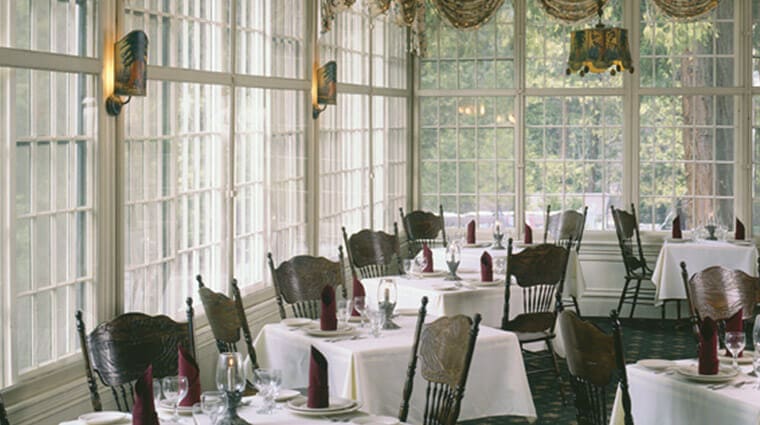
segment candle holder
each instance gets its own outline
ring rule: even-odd
[[[712,224],[708,224],[704,226],[708,233],[707,240],[717,240],[717,238],[715,234],[717,227],[717,226]]]
[[[491,249],[500,250],[507,249],[503,246],[502,242],[503,238],[504,238],[504,234],[500,232],[498,233],[494,232],[493,235],[494,241],[491,247]]]
[[[242,391],[245,387],[246,383],[246,371],[250,359],[246,359],[244,364],[242,354],[236,352],[225,352],[219,354],[217,366],[216,377],[217,388],[221,391],[225,392],[227,396],[227,407],[220,418],[216,421],[218,425],[251,425],[246,421],[239,417],[236,410],[240,403],[242,395]]]
[[[378,287],[378,307],[384,318],[382,329],[385,330],[391,330],[398,329],[401,327],[392,321],[392,317],[397,303],[397,285],[394,279],[384,278],[386,279],[382,279]]]
[[[251,425],[250,423],[239,417],[236,410],[240,403],[243,394],[239,391],[226,391],[227,399],[227,407],[220,418],[216,422],[217,425]]]
[[[448,245],[446,251],[446,262],[449,269],[449,274],[443,279],[449,281],[460,281],[461,279],[456,273],[458,267],[460,263],[461,257],[461,249],[459,245],[456,241],[454,241]]]
[[[449,275],[447,275],[444,279],[444,280],[451,281],[461,281],[461,279],[456,273],[457,270],[460,263],[459,261],[447,261],[447,265],[449,269]]]

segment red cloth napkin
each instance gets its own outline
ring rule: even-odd
[[[468,244],[475,244],[476,242],[475,225],[475,220],[471,220],[467,225],[467,231],[466,240]]]
[[[725,332],[743,332],[743,311],[739,310],[736,314],[729,319],[725,321]],[[726,356],[733,357],[727,349],[726,348]],[[736,356],[742,358],[744,349]]]
[[[328,368],[327,360],[321,352],[312,346],[309,370],[309,380],[307,392],[307,406],[310,408],[325,408],[329,406]]]
[[[423,272],[433,272],[433,256],[432,252],[428,246],[426,245],[428,244],[423,244],[423,255],[426,261],[426,266],[423,270]]]
[[[353,278],[353,297],[366,297],[365,287],[355,275]],[[356,317],[360,316],[360,314],[354,307],[351,315]]]
[[[132,425],[159,425],[159,420],[155,410],[153,394],[153,382],[152,365],[150,365],[136,382],[134,388],[134,402],[132,412]]]
[[[321,295],[322,307],[321,305],[320,326],[321,330],[337,330],[337,321],[335,295],[334,288],[330,285],[325,285],[322,291]]]
[[[486,282],[493,282],[493,275],[492,258],[489,253],[484,251],[480,259],[481,281]]]
[[[179,352],[178,357],[178,375],[187,377],[188,383],[188,391],[185,397],[179,402],[179,406],[191,406],[200,401],[201,389],[200,377],[198,364],[190,353],[180,344],[178,344],[178,348]]]
[[[703,319],[700,329],[700,338],[698,356],[698,368],[699,374],[710,375],[714,375],[718,373],[719,367],[719,363],[717,351],[717,328],[716,324],[710,317]]]
[[[745,228],[742,222],[737,218],[736,220],[735,229],[735,237],[734,235],[735,240],[744,240],[745,238]]]
[[[528,224],[524,224],[524,243],[527,244],[533,244],[532,231],[531,227]]]
[[[680,215],[677,215],[675,219],[672,222],[672,238],[675,239],[681,239],[682,237],[681,225],[680,220]]]

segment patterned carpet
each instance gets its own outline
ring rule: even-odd
[[[679,359],[696,356],[696,346],[687,325],[677,329],[675,320],[662,321],[650,319],[623,319],[622,323],[626,362],[631,363],[643,358]],[[565,379],[565,392],[568,404],[563,407],[553,372],[531,375],[529,379],[535,405],[539,417],[534,425],[565,425],[576,424],[572,393]],[[524,418],[509,417],[491,417],[460,422],[467,425],[497,425],[529,424]],[[608,318],[592,318],[591,320],[607,331],[610,332],[610,323]],[[567,374],[564,359],[560,359],[563,374]]]

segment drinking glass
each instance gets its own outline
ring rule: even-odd
[[[418,273],[423,273],[427,266],[427,261],[425,257],[424,256],[422,251],[420,251],[420,253],[415,257],[414,261],[414,265],[416,268]]]
[[[370,332],[373,337],[378,338],[381,334],[381,330],[383,327],[385,320],[385,312],[381,310],[377,309],[367,309],[367,316],[369,317],[370,327]]]
[[[219,417],[224,411],[226,408],[227,400],[226,393],[219,391],[206,391],[201,394],[201,408],[204,414],[205,414],[210,418],[212,425],[216,423]]]
[[[738,354],[744,349],[745,345],[745,335],[743,331],[741,332],[725,332],[725,345],[728,350],[732,355],[732,365],[734,369],[739,370],[737,359]]]
[[[506,257],[495,257],[494,260],[494,270],[496,274],[501,275],[505,274],[506,272]]]
[[[364,296],[358,296],[354,298],[353,302],[354,306],[354,309],[359,313],[361,318],[360,327],[364,327],[365,323],[364,321],[365,317],[366,305],[366,300]]]
[[[243,390],[245,386],[246,378],[245,367],[242,355],[236,352],[225,352],[219,354],[216,374],[216,381],[217,387],[220,391],[231,392],[239,392]]]
[[[162,389],[161,380],[158,378],[154,378],[153,381],[153,392],[154,408],[158,408],[163,397],[162,396]]]
[[[754,321],[753,332],[753,344],[758,345],[756,344],[760,344],[760,314],[757,314]]]
[[[351,300],[343,299],[337,301],[337,308],[336,312],[337,314],[337,318],[341,326],[344,327],[348,323],[352,310],[353,306]]]
[[[272,414],[276,403],[274,401],[279,391],[282,379],[282,374],[280,369],[256,369],[254,372],[254,382],[260,394],[264,399],[264,406],[256,413],[263,414]]]
[[[199,402],[193,404],[192,409],[192,413],[193,421],[195,424],[199,424],[203,423],[203,422],[201,418],[208,415],[205,415],[202,409],[201,403]],[[215,425],[213,419],[212,419],[210,424]]]
[[[409,279],[412,268],[413,263],[411,259],[405,258],[406,259],[402,259],[402,263],[404,271],[404,278]]]
[[[188,391],[188,379],[184,376],[167,376],[162,379],[162,387],[163,393],[167,400],[171,403],[174,413],[172,417],[172,421],[179,422],[180,418],[177,412],[178,403],[185,397]]]
[[[753,370],[757,380],[756,390],[760,390],[760,342],[755,343],[755,347],[753,359]]]

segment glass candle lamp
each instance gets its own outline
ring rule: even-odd
[[[378,308],[385,316],[385,320],[383,325],[383,329],[397,329],[400,327],[391,321],[397,301],[398,292],[396,280],[392,279],[386,278],[381,280],[378,289]]]

